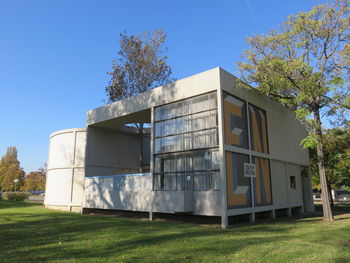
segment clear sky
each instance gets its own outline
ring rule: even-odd
[[[118,49],[118,34],[125,30],[133,34],[162,27],[167,34],[168,61],[173,70],[173,77],[180,79],[219,66],[236,75],[236,62],[240,60],[240,55],[247,46],[244,39],[249,36],[267,32],[271,29],[277,29],[279,25],[290,14],[309,10],[312,6],[326,2],[319,0],[281,0],[171,1],[65,0],[0,0],[0,155],[4,154],[8,146],[17,146],[21,166],[28,172],[40,168],[47,160],[49,135],[56,130],[79,127],[85,127],[86,111],[103,105],[106,98],[105,89],[110,77],[105,73],[111,70],[111,62],[116,56]]]

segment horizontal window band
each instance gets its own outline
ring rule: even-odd
[[[195,189],[191,190],[193,189],[189,190],[173,190],[163,189],[165,190],[161,189],[153,189],[152,191],[158,192],[159,191],[167,191],[171,192],[169,191],[176,192],[195,192],[204,191],[206,192],[211,191],[216,192],[221,190],[219,189],[215,189],[199,190],[193,190]]]
[[[214,148],[210,148],[201,150],[187,150],[190,151],[194,154],[204,153],[208,152],[212,153],[213,152],[218,152],[219,150],[219,148],[217,147],[212,147]],[[183,152],[179,152],[181,153],[175,153],[155,154],[154,156],[158,158],[166,157],[170,156],[174,156],[175,157],[183,154]],[[187,155],[190,155],[190,153],[186,152]]]
[[[210,172],[208,173],[213,172],[220,172],[220,169],[209,169],[207,170],[194,170],[184,171],[168,172],[154,172],[154,175],[159,175],[168,174],[173,175],[177,174],[192,173],[199,173]]]
[[[166,121],[180,118],[194,115],[207,112],[216,111],[217,113],[217,106],[214,108],[208,109],[192,113],[184,114],[185,115],[180,115],[166,119],[156,120],[155,121],[156,125],[158,123],[164,122]]]
[[[209,147],[203,148],[198,148],[186,150],[170,152],[164,152],[156,153],[155,152],[154,157],[157,157],[161,155],[176,154],[187,153],[191,152],[204,151],[207,149],[209,150],[212,149],[218,149],[218,145],[216,146]]]
[[[192,130],[187,132],[175,133],[162,136],[156,136],[155,139],[167,138],[168,137],[180,135],[194,133],[194,132],[198,132],[202,131],[211,130],[218,129],[218,128],[217,124],[216,126],[213,126],[209,128],[206,128],[198,130]]]

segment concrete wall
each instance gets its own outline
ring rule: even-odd
[[[141,167],[140,160],[141,139],[138,135],[134,133],[120,132],[101,128],[92,126],[88,126],[88,145],[87,149],[86,172],[86,177],[93,176],[110,175],[119,174],[138,173]],[[149,139],[144,141],[144,149],[149,147]],[[149,154],[144,157],[149,159]]]
[[[141,174],[137,175],[133,175],[123,176],[119,175],[113,176],[89,177],[85,177],[85,190],[84,207],[87,208],[110,209],[119,210],[142,211],[149,211],[150,207],[152,191],[152,180],[150,174]]]
[[[48,168],[44,203],[47,207],[68,210],[73,210],[77,211],[81,207],[83,195],[85,154],[86,138],[86,129],[69,129],[55,132],[50,137]]]
[[[276,208],[281,208],[293,206],[303,206],[303,199],[301,179],[300,170],[298,165],[272,160],[271,163],[272,193],[273,191],[273,203]],[[290,176],[295,176],[296,180],[296,189],[291,188],[290,183]]]

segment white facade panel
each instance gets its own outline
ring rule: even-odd
[[[71,167],[73,160],[75,143],[74,142],[74,136],[75,136],[73,132],[65,132],[67,133],[62,133],[55,135],[51,137],[50,146],[50,150],[48,164],[48,169],[68,167]]]
[[[66,206],[70,205],[71,196],[72,176],[72,169],[58,169],[56,170],[49,170],[47,174],[47,180],[45,192],[45,204],[50,205],[66,205]]]

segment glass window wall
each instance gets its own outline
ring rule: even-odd
[[[154,149],[155,153],[154,158],[154,190],[180,190],[184,191],[199,190],[219,190],[219,171],[220,167],[217,148],[218,148],[218,130],[217,103],[216,92],[213,92],[165,105],[155,108],[155,138]]]

